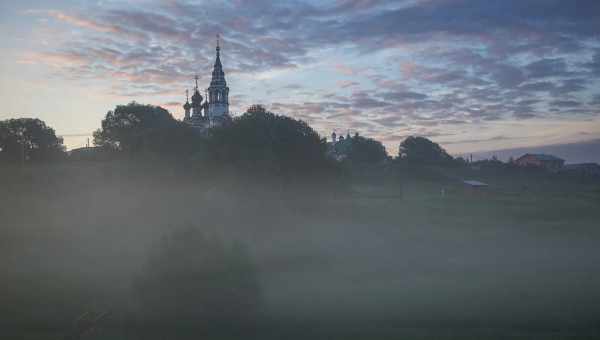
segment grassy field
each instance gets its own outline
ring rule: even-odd
[[[83,311],[111,310],[111,318],[85,339],[211,338],[205,329],[159,329],[134,322],[136,308],[131,283],[140,271],[154,242],[176,227],[186,224],[246,245],[257,266],[263,304],[255,325],[240,330],[217,327],[218,338],[358,338],[456,339],[505,338],[584,339],[598,336],[600,308],[600,249],[600,181],[563,178],[549,174],[510,174],[462,169],[436,169],[396,172],[381,178],[353,178],[341,186],[328,186],[310,181],[282,182],[210,169],[183,170],[173,165],[83,162],[22,168],[0,168],[0,257],[2,293],[0,297],[1,328],[14,339],[59,339]],[[490,184],[484,192],[465,189],[459,179],[477,179]]]

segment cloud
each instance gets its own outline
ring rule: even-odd
[[[600,75],[600,49],[596,49],[596,51],[594,55],[593,56],[591,61],[584,64],[584,66],[588,68],[592,74],[596,75]]]
[[[70,53],[66,52],[59,53],[53,52],[27,52],[20,57],[17,61],[18,63],[27,64],[42,64],[47,65],[53,67],[65,67],[80,66],[86,64],[87,60],[86,56],[73,52]]]
[[[558,34],[585,37],[593,37],[600,26],[597,20],[597,15],[600,11],[600,4],[593,0],[570,2],[554,0],[507,0],[494,2],[474,0],[452,0],[450,1],[433,1],[421,2],[413,6],[375,13],[369,16],[356,18],[347,22],[343,26],[352,38],[392,38],[417,39],[425,34],[443,33],[469,37],[470,39],[487,40],[490,36],[499,33],[513,33],[512,40],[515,44],[522,40],[527,39],[534,42],[543,41],[545,36]],[[546,39],[547,43],[556,42],[551,39]],[[537,36],[538,32],[544,34]]]
[[[428,96],[424,94],[415,92],[407,91],[399,91],[397,92],[386,92],[382,94],[381,95],[382,98],[386,100],[400,102],[398,101],[415,100],[423,100],[427,98]]]
[[[62,11],[54,10],[48,10],[44,11],[40,10],[29,10],[25,13],[36,15],[45,15],[51,17],[55,19],[74,26],[104,33],[118,33],[121,31],[118,27],[100,22],[81,16],[72,14],[68,14]]]
[[[558,107],[570,108],[571,107],[578,107],[582,105],[580,102],[572,100],[555,100],[550,103],[550,105]]]
[[[358,86],[361,84],[357,82],[349,80],[341,80],[339,81],[335,84],[341,88],[346,88]]]
[[[458,144],[473,143],[477,143],[495,141],[503,141],[513,139],[515,138],[513,138],[502,135],[496,135],[498,136],[494,136],[487,138],[480,138],[474,139],[476,138],[466,139],[461,139],[453,141],[447,141],[443,143],[445,144]]]
[[[530,83],[519,86],[520,91],[533,92],[549,92],[555,90],[556,88],[555,84],[552,82],[546,81],[542,81],[544,82],[540,82]]]
[[[357,70],[354,68],[344,64],[336,64],[334,67],[336,71],[344,75],[349,76],[353,76],[357,74],[358,74],[358,70]]]
[[[368,109],[385,107],[390,105],[390,103],[380,100],[373,98],[368,92],[364,91],[355,91],[351,96],[351,102],[353,107],[360,109]]]
[[[241,110],[250,102],[262,102],[273,110],[305,119],[319,129],[328,129],[334,125],[364,130],[386,139],[400,126],[423,127],[428,134],[436,124],[464,125],[474,129],[504,120],[548,118],[567,115],[576,110],[580,115],[597,116],[598,99],[588,92],[599,85],[600,65],[600,22],[597,18],[600,8],[599,1],[519,0],[488,1],[470,0],[409,1],[352,0],[324,1],[318,5],[302,1],[231,0],[225,3],[171,0],[127,5],[115,2],[65,10],[28,11],[28,15],[45,16],[60,24],[68,39],[22,53],[20,63],[50,65],[53,76],[70,79],[106,81],[109,94],[126,98],[148,96],[164,103],[181,102],[186,87],[191,87],[194,73],[200,75],[202,84],[208,83],[214,55],[215,34],[222,34],[223,60],[231,90],[232,105]]]
[[[591,105],[600,105],[600,94],[597,94],[593,96],[593,97],[589,103]]]
[[[528,73],[528,78],[541,78],[561,76],[570,74],[567,71],[567,65],[564,59],[558,58],[553,59],[541,59],[536,61],[529,64],[525,67]]]
[[[297,84],[289,84],[285,86],[283,86],[284,89],[295,90],[302,89],[304,88],[303,85]]]

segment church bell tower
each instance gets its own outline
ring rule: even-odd
[[[217,34],[216,57],[212,73],[212,79],[208,88],[208,115],[211,122],[221,120],[229,115],[229,103],[228,99],[229,89],[226,83],[225,77],[220,58],[220,46],[219,37]]]

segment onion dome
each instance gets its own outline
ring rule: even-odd
[[[199,92],[197,88],[196,88],[194,93],[192,96],[192,102],[194,105],[195,106],[196,104],[199,105],[202,103],[203,98],[201,94]]]
[[[191,109],[191,104],[189,102],[189,96],[188,92],[189,93],[187,89],[186,90],[186,102],[183,106],[184,110],[187,112]]]

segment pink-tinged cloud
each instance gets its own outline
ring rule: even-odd
[[[168,102],[157,105],[165,109],[174,114],[175,114],[182,110],[181,108],[183,104],[179,102]]]
[[[400,68],[404,78],[408,78],[406,79],[412,78],[417,68],[417,66],[415,63],[411,62],[405,62],[401,64]]]
[[[87,57],[74,53],[45,52],[25,52],[17,61],[18,63],[23,64],[28,64],[32,65],[36,64],[40,64],[58,68],[65,67],[82,66],[88,63]]]
[[[117,33],[121,31],[118,27],[109,25],[75,15],[65,13],[61,11],[54,10],[42,11],[32,10],[27,13],[36,14],[45,14],[55,19],[77,27],[83,28],[104,33]]]
[[[359,71],[347,65],[341,63],[334,65],[335,70],[340,73],[347,76],[353,76],[357,74],[358,72]]]

